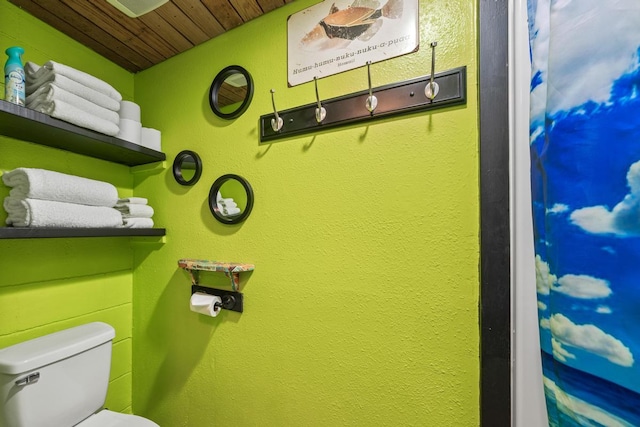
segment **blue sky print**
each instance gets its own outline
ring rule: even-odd
[[[550,426],[640,426],[640,0],[529,0],[528,6],[532,70],[530,119],[531,171],[536,261],[536,276],[545,392]]]

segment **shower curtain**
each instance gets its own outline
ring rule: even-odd
[[[640,52],[640,0],[528,0],[531,63],[532,67],[530,122],[531,179],[534,227],[536,278],[544,389],[550,426],[640,426]]]

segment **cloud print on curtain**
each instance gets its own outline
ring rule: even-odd
[[[544,383],[550,426],[640,426],[640,0],[528,0],[532,71],[530,118],[531,168],[538,301]]]

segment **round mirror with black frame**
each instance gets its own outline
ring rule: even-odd
[[[189,150],[182,150],[175,158],[173,164],[173,174],[176,181],[180,184],[186,186],[192,186],[197,183],[201,176],[202,172],[202,162],[198,154]]]
[[[254,196],[252,188],[246,179],[238,175],[232,174],[227,174],[216,179],[210,189],[208,201],[211,212],[215,219],[224,224],[237,224],[243,222],[250,214],[252,210],[254,202]]]
[[[239,117],[248,107],[252,99],[254,88],[253,81],[248,71],[242,67],[237,65],[233,65],[225,68],[216,75],[211,85],[209,95],[209,100],[210,106],[214,114],[224,119],[233,119]]]

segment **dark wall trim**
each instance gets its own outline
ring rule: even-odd
[[[511,416],[510,271],[509,177],[508,51],[508,0],[479,0],[479,97],[480,167],[480,275],[481,279],[480,304],[481,357],[480,366],[480,413],[481,425],[485,427],[507,427],[511,425]]]

